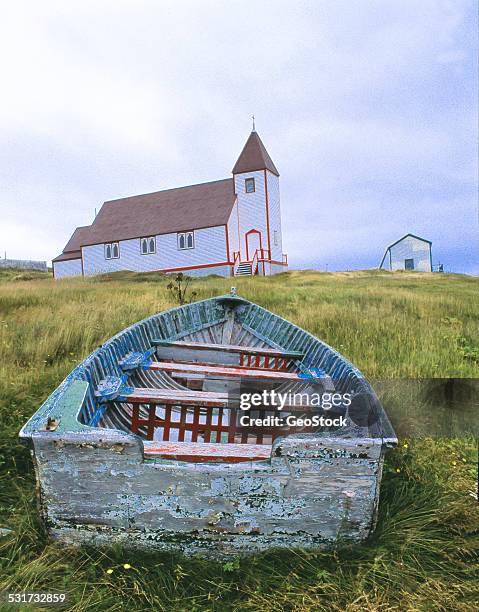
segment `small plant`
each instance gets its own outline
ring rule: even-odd
[[[240,569],[240,563],[239,559],[236,559],[232,561],[228,561],[223,564],[223,570],[226,572],[232,572],[236,570]]]
[[[179,305],[183,305],[192,301],[197,295],[197,291],[192,291],[187,298],[187,290],[190,283],[191,279],[190,277],[185,277],[182,273],[178,273],[175,277],[174,282],[171,282],[167,285],[167,289],[172,297]]]
[[[479,348],[471,343],[467,338],[463,336],[459,336],[456,340],[456,347],[457,351],[461,354],[464,360],[465,359],[479,364]]]

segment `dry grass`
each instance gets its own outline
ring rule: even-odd
[[[472,495],[477,483],[477,445],[472,438],[406,441],[388,457],[383,483],[378,528],[369,543],[351,549],[314,553],[298,551],[273,552],[239,562],[219,564],[161,554],[145,555],[121,550],[65,549],[47,540],[38,519],[34,501],[34,479],[28,452],[16,443],[17,430],[71,369],[104,340],[131,323],[172,305],[166,288],[167,280],[163,275],[121,273],[96,279],[54,282],[44,275],[26,279],[13,272],[0,272],[0,414],[3,434],[0,443],[0,525],[13,531],[0,539],[0,590],[66,590],[70,596],[69,610],[348,610],[477,610],[478,568],[478,506]],[[374,272],[322,273],[307,271],[254,279],[235,279],[240,294],[293,321],[340,350],[369,377],[384,378],[446,376],[478,377],[478,279],[451,275]],[[199,299],[228,292],[232,280],[212,277],[193,283]]]

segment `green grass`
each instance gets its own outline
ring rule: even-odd
[[[15,442],[20,427],[76,363],[113,334],[144,317],[173,305],[166,287],[168,279],[160,274],[119,273],[89,280],[52,281],[48,275],[0,270],[0,413],[2,432],[0,443],[0,526],[13,531],[0,538],[0,590],[68,591],[70,610],[385,610],[471,610],[478,607],[478,505],[473,496],[477,485],[477,445],[473,438],[403,440],[386,460],[377,530],[369,541],[361,546],[324,552],[278,551],[235,562],[221,564],[163,554],[135,553],[118,549],[67,549],[49,541],[36,514],[34,473],[28,451]],[[307,271],[282,274],[271,278],[227,279],[211,277],[193,282],[199,300],[226,292],[235,283],[240,294],[300,325],[341,351],[370,378],[478,377],[479,315],[477,278],[453,275],[378,272],[320,273]]]

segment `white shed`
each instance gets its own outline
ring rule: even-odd
[[[432,242],[428,240],[409,233],[387,247],[380,265],[380,269],[385,269],[393,271],[400,270],[412,270],[424,272],[432,272],[432,256],[431,252]]]

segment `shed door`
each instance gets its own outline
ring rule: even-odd
[[[408,259],[405,259],[405,270],[414,270],[414,259],[412,258]]]

